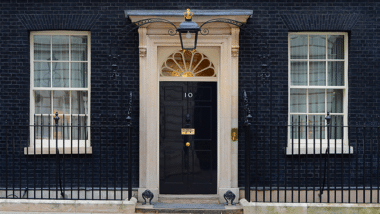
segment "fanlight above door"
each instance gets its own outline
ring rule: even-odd
[[[203,54],[196,51],[182,50],[171,54],[163,64],[161,67],[160,76],[183,77],[216,77],[215,67],[214,65],[207,56]]]

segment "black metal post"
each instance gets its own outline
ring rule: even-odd
[[[330,141],[330,129],[331,123],[330,125],[331,117],[329,116],[329,112],[327,112],[327,115],[325,119],[327,123],[327,142],[326,157],[327,159],[325,167],[325,171],[327,175],[326,179],[327,183],[327,202],[330,203],[330,192],[329,175],[329,167],[330,163],[329,163]]]
[[[12,138],[12,192],[14,198],[15,196],[15,139],[14,120],[12,120],[11,134]]]
[[[355,157],[356,161],[355,165],[356,167],[355,172],[356,176],[355,183],[356,187],[355,185],[355,203],[358,203],[358,187],[359,177],[358,179],[359,171],[359,162],[358,164],[359,156],[359,148],[358,137],[359,133],[358,126],[355,126],[355,135],[354,133],[355,139],[355,145],[357,149],[358,147],[358,154],[356,158]]]
[[[8,147],[8,139],[9,141],[8,132],[8,122],[6,118],[5,122],[5,126],[6,142],[5,159],[5,194],[7,198],[8,192],[8,152],[9,154]],[[35,130],[35,127],[34,128]]]
[[[35,200],[36,196],[36,179],[37,181],[36,174],[36,154],[36,132],[38,132],[38,124],[36,124],[36,117],[34,113],[34,127],[33,136],[34,134],[33,143],[33,161],[33,197]]]
[[[373,127],[370,127],[370,153],[371,169],[373,169],[373,144],[372,146],[373,138]],[[373,201],[373,195],[372,178],[373,180],[372,176],[372,172],[370,175],[370,203],[374,202]],[[365,193],[365,188],[364,190],[364,195]]]
[[[78,173],[77,180],[77,191],[78,201],[80,197],[80,180],[81,176],[79,176],[80,174],[81,169],[80,164],[81,166],[81,161],[80,156],[78,156],[77,161],[77,175]],[[80,123],[79,114],[77,114],[77,128],[78,144],[78,150],[77,148],[78,154],[80,153],[79,150],[79,141],[81,134],[80,127]]]
[[[70,127],[70,145],[71,143],[70,150],[71,151],[70,164],[71,169],[70,172],[70,191],[71,199],[73,199],[73,168],[73,158],[73,126],[74,126],[73,119],[73,114],[71,114],[70,117],[71,126]],[[79,135],[78,137],[78,151],[79,149]],[[78,194],[78,198],[79,200],[79,196]],[[79,116],[78,119],[79,121]],[[79,155],[79,150],[78,153]],[[79,185],[78,186],[79,188]]]
[[[362,175],[363,195],[363,199],[362,203],[365,203],[366,201],[365,191],[366,187],[366,174],[365,176],[366,168],[366,163],[367,165],[366,158],[366,154],[369,154],[365,152],[366,147],[365,145],[367,141],[366,139],[367,133],[366,128],[366,124],[364,124],[363,131],[363,151],[362,158],[363,156],[362,167],[362,171],[363,169]]]
[[[85,116],[84,119],[84,125],[83,129],[84,135],[85,152],[84,157],[86,157],[84,161],[86,162],[88,161],[87,154],[87,146],[88,134],[87,129],[88,131],[87,123],[87,116]],[[85,175],[84,181],[85,189],[84,193],[86,201],[87,199],[87,171],[89,164],[90,163],[86,163],[85,166]],[[79,135],[78,137],[78,143],[79,141]],[[89,127],[91,125],[89,124],[88,124]],[[79,148],[78,149],[79,151]]]
[[[380,154],[379,137],[379,126],[378,123],[376,128],[377,138],[377,154]],[[376,181],[377,189],[377,203],[379,203],[380,197],[379,199],[380,188],[379,183],[379,179],[376,179],[377,183]],[[380,168],[379,163],[379,158],[377,158],[377,177],[379,177],[379,172]]]
[[[351,203],[351,176],[348,176],[348,203]],[[348,158],[348,174],[351,175],[351,155],[349,155]],[[352,138],[351,137],[351,133],[350,126],[347,126],[348,130],[348,141],[350,142]],[[350,153],[350,148],[349,151]],[[379,142],[378,140],[377,142]],[[379,204],[379,201],[378,202]]]
[[[51,153],[50,149],[51,149],[50,141],[51,137],[51,130],[52,126],[50,116],[52,115],[48,114],[47,116],[48,120],[48,154],[49,156],[50,157]],[[48,198],[51,199],[51,171],[50,173],[51,167],[51,158],[50,158],[49,158],[48,163],[49,172],[48,175]]]
[[[316,149],[315,151],[316,145],[316,118],[317,117],[313,116],[313,173],[315,176],[316,172]],[[313,203],[315,203],[315,194],[316,182],[314,182],[313,187]],[[306,192],[307,194],[307,189]],[[320,131],[321,133],[321,130]]]
[[[58,112],[55,113],[54,121],[55,119],[56,135],[56,160],[58,166],[59,158],[58,141],[58,120],[59,122]],[[59,176],[57,168],[56,170],[56,199],[58,199],[58,182],[59,178],[58,178]]]
[[[92,179],[91,184],[92,185],[91,196],[92,200],[94,200],[94,170],[95,172],[94,165],[94,159],[96,158],[92,158],[92,162],[91,165],[92,163],[91,172],[91,181]],[[89,128],[90,134],[90,139],[95,140],[95,133],[94,135],[95,129],[95,125],[93,121],[91,119],[91,124]],[[91,129],[92,127],[92,131]],[[93,140],[92,142],[94,142]],[[100,157],[99,158],[100,160]]]
[[[113,154],[114,158],[118,157],[116,156],[117,140],[117,129],[118,125],[117,127],[116,115],[114,113],[114,128],[113,139],[114,137],[113,142],[113,148],[114,146],[113,151],[114,153]],[[117,183],[115,178],[114,181],[114,200],[116,200],[116,187]],[[113,175],[114,177],[114,178],[118,177],[117,175],[117,171],[115,170]],[[117,166],[117,161],[114,161],[114,167],[116,170]]]
[[[245,116],[244,120],[245,134],[245,198],[249,203],[250,201],[250,129],[251,125],[250,120],[251,122],[252,117],[249,106],[246,92],[244,89],[244,106]]]
[[[323,193],[325,185],[326,179],[327,181],[327,189],[328,187],[327,194],[327,202],[330,203],[330,195],[329,178],[328,168],[329,166],[329,157],[330,135],[330,124],[331,118],[329,114],[329,112],[327,112],[327,116],[325,118],[326,122],[327,134],[327,146],[325,154],[325,167],[323,183],[320,192],[320,200],[321,200]]]
[[[21,163],[22,156],[21,158],[22,150],[22,140],[21,129],[22,128],[18,129],[19,143],[18,142],[19,148],[19,163]],[[19,194],[21,199],[22,197],[22,190],[21,185],[22,187],[22,181],[21,176],[22,178],[21,168],[21,164],[19,164],[19,189],[20,193]]]
[[[62,163],[63,167],[62,168],[62,173],[63,175],[61,178],[61,162],[59,159],[59,175],[60,187],[62,198],[64,198],[63,191],[64,188],[65,190],[65,180],[62,181],[62,178],[63,177],[64,180],[65,176],[65,157],[64,159],[65,153],[65,114],[63,114],[62,117],[62,141],[63,139],[62,146],[63,146],[62,151],[63,155],[62,156]]]
[[[43,158],[43,129],[44,125],[43,120],[43,114],[41,114],[41,131],[40,129],[41,133],[40,132],[41,136],[41,146],[40,144],[41,150],[41,157],[40,155],[41,163],[41,170],[42,172]],[[41,176],[40,180],[41,184],[40,188],[41,190],[41,199],[43,199],[43,176]]]

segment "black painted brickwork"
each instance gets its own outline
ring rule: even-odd
[[[124,10],[141,9],[179,9],[183,10],[187,7],[194,9],[252,9],[254,15],[247,23],[262,33],[269,43],[271,78],[264,81],[257,77],[260,66],[257,56],[261,53],[257,47],[257,41],[242,31],[240,38],[239,71],[239,91],[247,90],[255,121],[265,124],[273,123],[285,124],[287,119],[288,93],[288,61],[288,31],[349,31],[349,124],[375,124],[379,114],[380,72],[380,35],[380,4],[376,1],[281,1],[207,1],[126,1],[80,1],[68,0],[36,1],[19,1],[0,1],[0,119],[3,123],[12,114],[16,115],[12,118],[18,123],[26,125],[29,112],[29,86],[30,82],[29,63],[29,30],[59,29],[54,23],[62,24],[62,29],[73,30],[91,30],[92,65],[91,74],[91,110],[93,123],[107,123],[107,117],[111,122],[121,123],[124,119],[121,115],[123,93],[133,90],[134,96],[133,115],[135,127],[133,136],[134,142],[133,161],[134,187],[138,187],[138,64],[138,37],[136,32],[129,35],[119,44],[122,49],[119,71],[123,73],[124,79],[109,80],[107,73],[110,69],[108,50],[110,41],[124,23]],[[253,167],[258,162],[262,169],[251,179],[254,185],[268,185],[269,180],[272,185],[283,185],[285,180],[290,178],[291,169],[285,172],[285,166],[299,166],[292,163],[292,159],[285,156],[286,140],[278,140],[269,151],[265,136],[269,135],[267,129],[263,130],[258,142],[252,147]],[[0,186],[4,186],[5,163],[9,158],[5,143],[5,128],[1,128],[0,147]],[[279,157],[280,183],[275,179],[270,180],[268,170],[269,163],[266,159],[270,153]],[[240,122],[239,161],[239,187],[244,185],[244,141],[242,126]],[[23,157],[20,164],[16,162],[17,167],[21,166],[22,177],[26,176],[26,169],[33,166],[32,158]],[[301,172],[301,185],[313,180],[305,180],[311,174],[306,170]],[[300,162],[303,169],[313,167],[312,162],[303,158]],[[342,170],[339,175],[347,175],[347,170]],[[26,144],[28,139],[21,139],[22,144]],[[318,181],[321,174],[315,174],[314,176]],[[243,115],[242,107],[238,114]],[[254,156],[257,150],[260,156]],[[273,116],[270,122],[270,111]],[[340,19],[347,19],[343,23]]]

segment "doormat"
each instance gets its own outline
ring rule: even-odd
[[[185,204],[167,203],[154,203],[153,208],[165,208],[182,209],[225,209],[224,205],[222,204]]]

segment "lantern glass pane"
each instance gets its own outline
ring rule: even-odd
[[[196,37],[196,33],[193,33],[189,31],[187,32],[185,32],[181,33],[182,47],[183,49],[187,50],[191,50],[195,49],[195,43]]]

